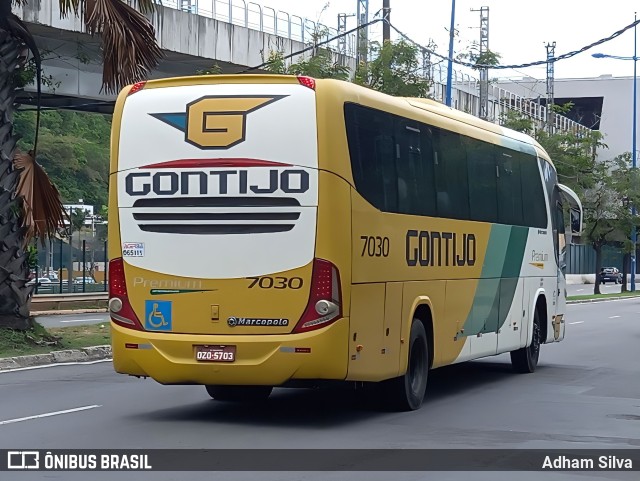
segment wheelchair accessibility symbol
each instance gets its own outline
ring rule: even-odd
[[[150,300],[145,300],[145,329],[149,330],[166,331],[172,331],[172,301]]]

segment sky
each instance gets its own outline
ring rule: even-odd
[[[634,11],[640,12],[640,0],[455,0],[455,25],[459,35],[454,44],[454,53],[467,52],[471,43],[480,39],[480,13],[470,11],[489,6],[489,49],[500,54],[501,65],[517,65],[546,59],[546,44],[556,41],[555,56],[571,52],[607,37],[634,22]],[[418,43],[426,45],[432,38],[437,45],[437,53],[447,55],[452,2],[448,0],[390,0],[392,24]],[[597,77],[603,75],[632,76],[634,61],[630,60],[598,59],[592,58],[591,53],[633,57],[634,51],[634,29],[632,28],[616,38],[570,58],[555,63],[555,79]],[[358,0],[261,0],[257,3],[291,14],[303,16],[335,28],[338,13],[355,14]],[[531,67],[490,71],[490,77],[523,77],[546,78],[546,65]],[[370,20],[382,7],[382,0],[369,0]],[[370,38],[382,40],[382,24],[371,26]],[[355,17],[349,17],[347,28],[355,27]],[[392,30],[392,39],[399,38]]]

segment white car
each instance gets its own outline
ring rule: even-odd
[[[77,277],[73,279],[73,284],[78,284],[82,285],[83,283],[86,284],[93,284],[97,283],[95,281],[92,277]],[[84,282],[83,280],[84,278]]]
[[[27,285],[34,285],[37,281],[38,285],[51,284],[52,282],[52,280],[46,277],[41,277],[36,279],[34,278],[27,282]]]

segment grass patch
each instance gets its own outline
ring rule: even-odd
[[[567,301],[576,300],[603,299],[615,297],[636,297],[640,296],[640,291],[631,292],[627,291],[627,292],[600,294],[583,295],[569,296],[567,297]]]
[[[36,323],[32,329],[25,331],[20,331],[8,329],[0,329],[0,358],[27,355],[48,353],[54,351],[69,349],[75,349],[92,346],[110,344],[110,330],[108,321],[104,323],[47,329]]]

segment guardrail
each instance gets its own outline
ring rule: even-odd
[[[108,293],[105,292],[101,293],[87,293],[65,294],[42,294],[34,295],[31,300],[32,310],[36,311],[40,309],[60,309],[63,304],[73,304],[75,305],[87,303],[105,303],[105,308],[108,300]]]

